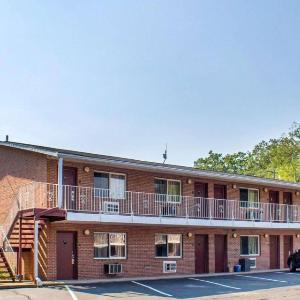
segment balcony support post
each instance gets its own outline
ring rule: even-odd
[[[59,208],[62,208],[63,206],[63,190],[62,186],[63,182],[63,159],[61,156],[58,161],[58,203],[57,203]]]
[[[38,252],[39,238],[39,222],[35,217],[34,220],[34,279],[36,283],[37,284],[39,280],[38,268],[39,262]]]

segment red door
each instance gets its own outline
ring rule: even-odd
[[[208,273],[208,235],[202,235],[199,234],[195,235],[195,271],[197,274],[200,273]]]
[[[278,235],[270,235],[270,269],[279,269],[280,267],[280,240]]]
[[[77,170],[76,168],[68,167],[64,167],[63,172],[63,185],[65,186],[63,191],[63,195],[64,199],[63,200],[66,206],[66,208],[72,210],[72,209],[76,210],[76,193],[77,177]]]
[[[217,273],[226,272],[228,271],[227,256],[227,236],[225,235],[215,235],[215,272]]]
[[[289,236],[284,236],[284,267],[288,267],[287,262],[287,260],[290,254],[293,253],[293,236],[291,235],[287,235]]]
[[[226,185],[222,185],[216,184],[214,186],[214,192],[215,204],[216,208],[214,212],[215,216],[213,217],[220,219],[225,219],[229,218],[229,215],[227,211],[227,205],[226,201],[227,195],[227,189]]]
[[[208,197],[208,184],[206,183],[199,182],[195,182],[194,187],[195,205],[197,208],[197,217],[204,218],[209,218],[209,200],[207,199]]]
[[[57,244],[56,248],[57,264],[57,280],[71,280],[77,278],[77,258],[76,233],[72,232],[57,232]]]
[[[277,191],[272,191],[272,189],[269,193],[270,212],[270,216],[271,220],[275,221],[279,221],[280,220],[279,211],[279,206],[278,208],[279,200],[279,192]]]

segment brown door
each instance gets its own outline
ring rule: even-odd
[[[294,204],[293,203],[292,194],[291,192],[284,192],[283,195],[283,204],[290,205]],[[289,207],[285,210],[286,214],[286,219],[288,222],[292,222],[293,220],[293,209]]]
[[[69,280],[77,278],[77,260],[76,255],[77,257],[76,242],[76,233],[72,232],[57,232],[57,247],[56,251],[57,255],[57,280]]]
[[[68,167],[64,167],[63,172],[63,185],[65,185],[63,192],[64,199],[63,200],[65,204],[67,209],[76,209],[76,193],[77,177],[77,170],[76,168]]]
[[[217,273],[226,272],[228,271],[227,262],[227,236],[225,235],[215,235],[215,272]]]
[[[200,273],[208,273],[208,235],[202,235],[199,234],[195,235],[195,271],[197,274]]]
[[[280,220],[279,212],[279,208],[277,204],[279,204],[279,192],[277,191],[272,191],[272,189],[269,193],[269,203],[271,203],[270,208],[270,216],[271,220],[278,221]]]
[[[195,205],[197,208],[197,217],[202,218],[209,218],[209,200],[207,199],[208,197],[208,184],[206,183],[199,182],[195,182],[194,187]]]
[[[293,236],[291,235],[287,235],[289,236],[284,236],[284,267],[288,267],[287,262],[287,260],[290,254],[293,253]]]
[[[227,189],[226,185],[222,185],[216,184],[214,186],[214,192],[215,204],[216,208],[214,212],[215,216],[213,217],[220,219],[226,219],[230,216],[229,215],[227,211],[227,205],[226,201],[227,195]]]
[[[280,240],[278,235],[270,235],[270,269],[279,269],[280,267]]]
[[[284,192],[283,195],[283,204],[292,205],[292,193],[290,192]]]

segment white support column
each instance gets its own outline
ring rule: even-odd
[[[61,208],[63,207],[63,187],[62,189],[63,181],[63,158],[60,157],[58,161],[58,207]]]
[[[34,280],[37,281],[39,277],[38,268],[39,263],[38,258],[38,254],[39,236],[39,224],[37,220],[35,220],[34,225]]]

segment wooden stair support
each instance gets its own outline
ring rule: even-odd
[[[1,275],[3,274],[7,275],[7,278],[12,279],[10,280],[15,281],[15,277],[13,272],[6,258],[5,254],[2,247],[1,249],[0,247],[0,271]]]

